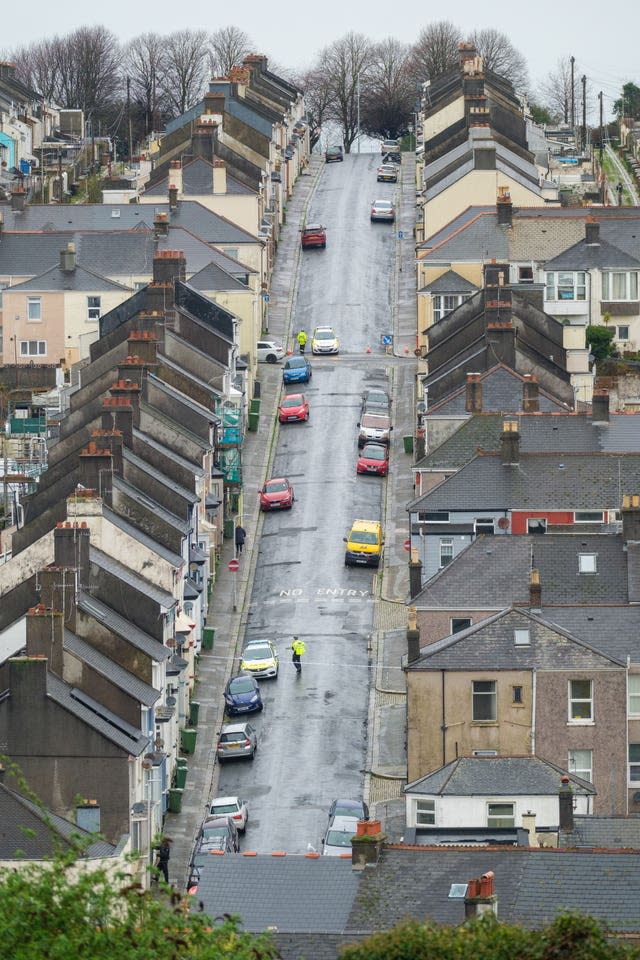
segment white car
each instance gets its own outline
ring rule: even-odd
[[[357,817],[345,816],[335,816],[330,819],[327,830],[322,842],[322,855],[327,856],[340,856],[344,854],[351,854],[352,846],[352,838],[356,832],[358,819]]]
[[[319,326],[314,329],[312,337],[312,353],[316,355],[323,354],[336,354],[339,352],[340,342],[334,330],[331,326]]]
[[[266,340],[262,340],[257,343],[257,360],[260,362],[275,363],[283,359],[285,355],[285,351],[282,345],[276,341]]]
[[[255,640],[247,643],[242,654],[240,670],[248,673],[257,678],[278,678],[279,660],[276,648],[270,640]]]
[[[239,832],[244,832],[248,821],[248,809],[246,801],[238,797],[218,797],[211,802],[209,816],[227,816],[233,820]]]

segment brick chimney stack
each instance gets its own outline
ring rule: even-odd
[[[491,870],[468,882],[465,900],[465,920],[477,919],[487,914],[497,915],[497,897],[494,892],[494,874]]]
[[[169,283],[173,284],[174,280],[186,281],[186,259],[183,251],[160,250],[155,253],[153,259],[153,283]]]
[[[539,412],[539,386],[535,374],[525,374],[523,384],[523,409],[525,413],[532,413]]]
[[[539,571],[538,569],[533,568],[530,573],[529,594],[529,606],[531,611],[537,613],[541,612],[541,587]]]
[[[90,528],[84,523],[76,523],[66,522],[57,524],[54,530],[54,563],[57,568],[73,569],[77,571],[78,589],[87,588],[89,583]],[[78,491],[78,495],[82,495],[82,491]]]
[[[19,187],[11,191],[11,210],[18,213],[24,212],[26,201],[26,193],[24,188]]]
[[[98,445],[94,440],[90,440],[85,448],[83,448],[79,456],[80,493],[82,488],[96,491],[101,497],[103,488],[111,488],[111,477],[113,469],[113,458],[111,450],[106,446]]]
[[[561,779],[561,783],[559,791],[559,826],[561,830],[573,831],[574,826],[573,792],[569,777],[563,776]]]
[[[501,435],[501,449],[502,465],[517,466],[519,463],[519,434],[517,421],[503,421],[503,431]]]
[[[513,206],[510,193],[508,187],[499,187],[497,201],[497,218],[499,226],[512,227],[513,210]]]
[[[610,399],[608,390],[599,389],[593,390],[592,401],[592,424],[605,424],[609,422],[610,410]]]
[[[515,329],[512,320],[497,321],[491,319],[487,324],[487,341],[488,347],[487,351],[490,362],[495,363],[500,363],[512,369],[515,369]],[[508,303],[502,300],[485,302],[485,312],[488,318],[490,313],[510,313],[511,307],[510,293]]]
[[[227,190],[227,176],[226,165],[223,160],[215,159],[213,161],[213,194],[226,194]]]
[[[63,648],[64,626],[63,615],[61,611],[48,608],[41,604],[28,610],[26,618],[26,649],[28,657],[47,657],[50,672],[59,677],[63,676]]]
[[[169,166],[169,189],[176,189],[176,200],[183,198],[183,172],[182,165],[180,160],[171,160]]]
[[[408,624],[406,636],[407,638],[407,663],[410,664],[419,659],[420,653],[420,631],[417,622],[417,609],[413,606],[408,607]]]
[[[415,548],[411,548],[409,567],[410,591],[410,597],[412,600],[418,595],[422,588],[421,578],[422,576],[422,563],[419,557],[419,551]]]
[[[73,273],[76,268],[76,248],[74,242],[68,242],[65,247],[60,252],[60,269],[65,273]]]
[[[482,407],[483,399],[482,392],[483,388],[480,373],[468,373],[466,379],[466,387],[465,410],[473,414],[482,412]]]
[[[622,500],[622,524],[623,540],[625,543],[634,542],[640,542],[640,495],[634,494],[635,495],[624,494]]]
[[[600,245],[600,223],[598,218],[590,216],[585,219],[585,241],[587,245]]]
[[[169,224],[168,215],[165,213],[156,213],[153,224],[154,230],[154,237],[157,239],[168,236],[169,230]]]

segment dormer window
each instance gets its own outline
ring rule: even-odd
[[[638,271],[603,271],[602,276],[602,299],[606,301],[638,301]]]

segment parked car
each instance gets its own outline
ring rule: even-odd
[[[233,715],[258,711],[262,711],[263,705],[258,684],[252,675],[241,674],[229,679],[225,687],[224,696],[226,710],[228,714]]]
[[[327,856],[340,856],[351,852],[352,844],[352,838],[356,831],[356,821],[351,817],[340,817],[336,816],[330,820],[322,842],[322,855]]]
[[[303,249],[312,248],[326,248],[326,232],[325,227],[319,224],[311,224],[302,229],[301,234],[301,245]]]
[[[348,537],[343,538],[346,545],[345,550],[345,566],[356,565],[367,565],[378,567],[382,556],[382,550],[384,542],[381,523],[376,521],[358,519],[353,522]]]
[[[379,199],[373,201],[371,207],[370,218],[372,222],[379,221],[393,222],[395,219],[395,211],[393,202],[388,200]]]
[[[358,423],[359,430],[358,441],[358,447],[361,448],[368,442],[374,442],[386,444],[390,444],[390,433],[392,429],[390,417],[382,413],[365,412]]]
[[[395,151],[399,151],[399,141],[396,139],[384,139],[381,144],[381,152],[383,155],[387,153]]]
[[[312,354],[336,354],[339,352],[340,342],[334,330],[331,326],[324,325],[318,326],[314,329],[312,337]]]
[[[255,729],[249,722],[234,723],[224,724],[221,729],[216,748],[217,758],[220,763],[229,759],[253,759],[257,748],[257,737]]]
[[[309,382],[312,376],[312,370],[310,361],[304,356],[299,355],[297,356],[291,356],[287,358],[283,366],[283,384],[302,382]]]
[[[337,799],[332,802],[328,814],[330,820],[335,817],[351,817],[357,820],[369,820],[369,809],[366,803],[362,801],[356,801],[348,799]]]
[[[389,468],[389,455],[387,445],[376,443],[366,443],[359,455],[357,463],[357,474],[375,474],[381,476],[387,476]]]
[[[396,165],[390,164],[383,164],[377,168],[377,182],[389,182],[396,183],[398,178],[398,169]]]
[[[239,797],[217,797],[212,802],[210,806],[210,816],[227,816],[234,822],[237,828],[238,832],[242,833],[245,831],[249,816],[247,802]]]
[[[382,159],[384,163],[388,163],[393,164],[400,166],[401,162],[401,155],[399,150],[392,150],[382,154]]]
[[[247,643],[242,654],[241,665],[241,670],[251,673],[254,677],[263,678],[277,678],[279,669],[279,660],[277,650],[270,640],[255,640]]]
[[[260,500],[260,507],[262,511],[268,511],[274,509],[291,509],[295,498],[293,488],[287,478],[273,478],[265,482],[259,492]]]
[[[370,412],[378,412],[388,415],[390,410],[391,402],[389,395],[383,390],[379,388],[370,388],[365,391],[362,396],[361,413]]]
[[[282,345],[276,341],[268,340],[263,340],[257,342],[257,358],[258,362],[276,363],[278,361],[283,359],[285,355],[285,351]]]
[[[339,161],[343,161],[344,157],[343,151],[343,147],[340,145],[332,145],[328,146],[325,152],[325,159],[327,163],[332,162]]]
[[[309,417],[309,404],[304,394],[299,393],[297,394],[290,394],[283,397],[280,403],[278,411],[279,423],[302,421],[308,421]]]
[[[217,846],[221,838],[229,841],[231,852],[239,852],[240,844],[237,824],[228,816],[208,816],[203,821],[198,831],[196,839],[196,850],[204,851]]]

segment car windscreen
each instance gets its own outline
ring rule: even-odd
[[[389,425],[388,417],[372,415],[364,415],[360,424],[364,427],[369,427],[379,429],[388,429]]]
[[[360,531],[352,531],[352,532],[349,538],[351,542],[363,544],[378,544],[377,536],[374,532]]]
[[[271,649],[267,646],[263,646],[259,647],[252,647],[245,650],[243,655],[243,659],[248,661],[255,660],[262,660],[271,659],[273,655]]]
[[[322,340],[327,339],[331,340],[335,339],[335,335],[333,331],[325,330],[318,330],[315,334],[315,339]]]
[[[362,457],[368,459],[381,461],[386,460],[387,456],[386,451],[377,445],[366,445],[362,452]]]
[[[326,836],[325,843],[330,846],[351,847],[352,836],[355,831],[348,831],[329,830]]]
[[[265,485],[265,492],[268,493],[285,492],[287,489],[287,484],[283,481],[279,481],[277,482],[270,482]]]
[[[303,402],[300,396],[296,396],[292,397],[288,397],[283,400],[281,404],[283,408],[287,408],[296,407],[300,406]]]
[[[225,825],[218,825],[220,826],[208,827],[204,827],[202,833],[203,839],[207,840],[214,837],[224,837],[229,835],[229,828]]]
[[[238,808],[236,804],[213,804],[211,810],[211,812],[219,815],[224,814],[232,814],[237,812]]]
[[[240,677],[232,680],[229,688],[231,693],[236,694],[247,693],[252,692],[255,688],[255,681],[250,677]]]
[[[287,369],[300,368],[306,365],[304,358],[299,357],[297,358],[291,358],[287,360],[285,365]]]
[[[222,733],[219,740],[223,743],[228,743],[242,741],[246,739],[246,738],[243,732],[237,731],[239,732],[230,732]]]

